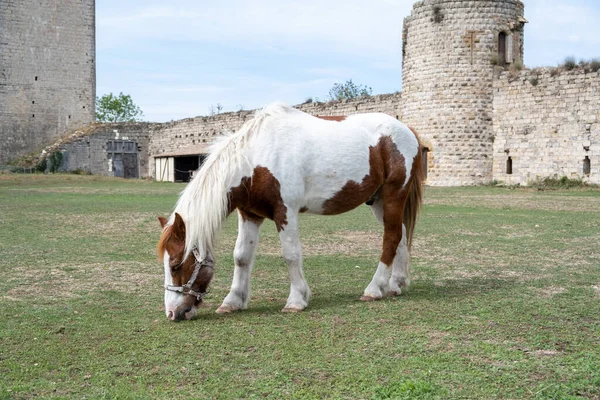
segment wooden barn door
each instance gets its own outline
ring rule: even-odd
[[[138,178],[139,176],[137,149],[137,143],[133,141],[117,140],[112,140],[107,143],[107,150],[108,156],[111,160],[112,158],[114,177],[130,178]]]

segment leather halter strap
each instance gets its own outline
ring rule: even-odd
[[[214,268],[214,261],[210,256],[202,260],[199,253],[197,249],[194,249],[192,252],[194,256],[194,270],[190,278],[187,283],[182,286],[169,285],[165,285],[165,290],[181,293],[185,295],[190,295],[194,297],[199,301],[210,291],[206,290],[205,292],[199,292],[192,289],[192,285],[193,286],[198,276],[200,271],[203,267]],[[184,263],[182,262],[180,265]]]

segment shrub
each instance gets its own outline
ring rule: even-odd
[[[515,62],[511,64],[511,69],[516,71],[520,71],[523,70],[524,66],[522,62],[520,61],[515,61]]]
[[[80,175],[92,175],[91,172],[84,170],[80,168],[70,171],[71,174]]]
[[[533,77],[529,79],[529,81],[531,84],[531,85],[535,87],[536,86],[539,84],[539,80],[538,77]]]
[[[544,190],[547,189],[563,189],[576,188],[593,187],[598,186],[584,182],[581,178],[574,178],[572,179],[565,176],[559,178],[556,176],[552,177],[538,178],[534,181],[528,183],[528,186]]]
[[[577,67],[577,63],[574,57],[570,56],[565,59],[562,65],[562,66],[565,70],[570,71],[576,68]]]
[[[49,172],[51,173],[58,172],[62,164],[63,159],[63,155],[62,152],[58,151],[53,153],[52,153],[49,158],[50,163]]]
[[[490,57],[491,64],[494,65],[499,65],[499,55],[497,53],[493,52]]]

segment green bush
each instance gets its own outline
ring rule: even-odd
[[[577,63],[574,57],[571,56],[566,58],[563,63],[562,66],[565,70],[570,71],[576,68],[577,67]]]
[[[575,178],[571,179],[566,176],[560,177],[555,176],[553,177],[537,178],[536,180],[528,183],[528,186],[535,188],[542,189],[565,189],[574,188],[593,187],[597,186],[583,181],[581,178]]]
[[[63,155],[62,152],[58,151],[53,153],[52,153],[49,158],[50,163],[49,172],[52,173],[59,172],[59,170],[62,164],[63,159]]]

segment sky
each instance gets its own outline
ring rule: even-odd
[[[292,104],[302,103],[309,98],[326,101],[332,85],[352,79],[355,83],[371,87],[373,94],[391,93],[402,90],[401,65],[402,19],[410,14],[414,0],[304,0],[297,2],[286,0],[237,0],[217,1],[195,0],[96,0],[96,25],[97,95],[122,92],[131,95],[133,100],[144,111],[144,121],[161,122],[209,114],[220,104],[223,112],[258,108],[277,100]],[[600,0],[524,0],[525,6],[525,67],[555,66],[570,56],[580,59],[600,58]]]

